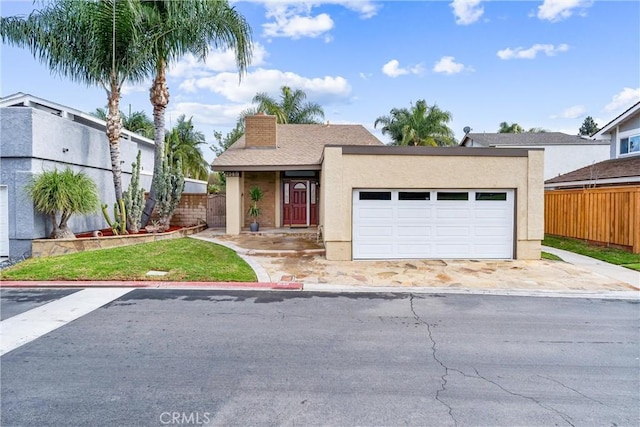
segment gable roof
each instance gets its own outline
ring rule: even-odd
[[[546,187],[575,186],[582,186],[604,184],[640,183],[640,156],[637,155],[620,158],[607,160],[590,165],[550,179],[544,182]]]
[[[471,142],[475,145],[480,145],[488,147],[493,146],[535,146],[558,145],[608,145],[608,142],[597,141],[574,135],[570,135],[560,132],[525,132],[521,133],[469,133],[464,136],[459,145],[464,146]]]
[[[633,105],[621,114],[602,127],[599,131],[594,134],[593,137],[601,137],[608,133],[616,126],[631,116],[640,111],[640,101]]]
[[[289,124],[278,124],[276,130],[277,148],[245,148],[245,139],[244,135],[217,158],[212,162],[212,168],[217,171],[272,170],[320,169],[324,147],[329,144],[336,145],[385,145],[361,125]]]

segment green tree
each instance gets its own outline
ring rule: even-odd
[[[253,99],[253,103],[257,105],[256,112],[263,112],[270,115],[275,115],[279,124],[311,124],[320,123],[324,116],[323,108],[319,104],[312,102],[305,102],[307,96],[305,92],[298,89],[294,91],[287,86],[282,86],[281,89],[280,101],[278,101],[266,93],[257,93]],[[253,111],[249,110],[243,115],[251,114]]]
[[[548,132],[548,130],[540,127],[535,127],[534,128],[530,128],[530,129],[526,131],[529,133],[544,133]]]
[[[147,45],[142,38],[153,34],[141,34],[139,30],[140,2],[133,0],[95,0],[91,1],[60,0],[43,3],[43,7],[27,16],[0,17],[0,32],[3,42],[27,49],[41,62],[46,64],[51,71],[78,83],[103,86],[107,96],[106,132],[108,136],[115,195],[117,201],[122,200],[122,189],[120,151],[120,136],[122,126],[119,109],[122,85],[125,81],[140,82],[150,74],[151,67],[143,48]]]
[[[144,111],[134,111],[127,114],[122,111],[120,111],[121,120],[123,128],[147,138],[153,139],[154,135],[154,126],[153,122]],[[96,117],[106,121],[107,117],[107,110],[104,108],[98,108],[91,114]]]
[[[218,157],[242,136],[245,132],[244,123],[244,119],[239,119],[234,128],[229,132],[225,135],[218,131],[214,131],[215,143],[210,146],[210,148]]]
[[[192,118],[185,120],[185,116],[181,115],[178,119],[176,124],[171,131],[167,132],[166,137],[167,153],[171,164],[177,164],[178,159],[181,159],[182,171],[185,177],[202,180],[207,180],[209,173],[209,166],[207,162],[204,158],[199,146],[206,143],[205,137],[202,132],[195,130],[192,122]]]
[[[500,126],[498,132],[499,133],[521,133],[525,132],[525,129],[520,126],[520,125],[516,123],[512,123],[510,124],[506,122],[501,122],[499,126]]]
[[[578,134],[580,135],[587,136],[591,136],[598,132],[599,129],[598,126],[594,120],[591,116],[587,116],[584,120],[579,130]]]
[[[99,203],[96,184],[83,172],[74,172],[68,167],[62,171],[55,169],[51,171],[46,171],[36,176],[26,187],[26,191],[34,203],[35,209],[49,217],[53,228],[49,238],[55,239],[66,238],[76,238],[66,223],[73,214],[87,215],[97,210]]]
[[[234,50],[236,63],[241,77],[250,63],[252,50],[251,29],[245,18],[224,0],[142,0],[144,15],[144,27],[150,32],[159,32],[160,36],[153,38],[150,44],[153,53],[155,74],[150,93],[150,99],[153,109],[155,151],[153,180],[142,218],[142,224],[147,225],[156,201],[156,182],[158,182],[164,155],[165,123],[165,111],[169,101],[169,91],[166,82],[166,72],[167,66],[187,53],[194,54],[200,61],[205,59],[211,46],[218,48]]]
[[[389,115],[378,117],[374,123],[374,127],[381,125],[382,134],[390,136],[393,145],[426,146],[449,146],[455,144],[454,134],[448,125],[452,118],[451,113],[440,109],[437,105],[429,106],[425,100],[418,100],[415,105],[411,104],[411,108],[395,108],[391,110]]]

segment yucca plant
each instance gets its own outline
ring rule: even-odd
[[[84,172],[75,172],[68,167],[63,171],[53,170],[44,172],[36,176],[26,187],[27,193],[33,201],[36,210],[50,217],[52,228],[50,238],[54,239],[67,238],[75,238],[74,233],[69,228],[67,223],[72,214],[86,215],[95,212],[100,204],[95,183]]]

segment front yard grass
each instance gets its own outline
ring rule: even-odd
[[[34,280],[38,281],[55,280],[111,280],[132,281],[143,280],[166,281],[215,281],[248,282],[257,281],[256,275],[249,265],[233,251],[220,245],[191,238],[179,238],[117,248],[98,250],[44,258],[32,258],[4,270],[0,271],[1,280]],[[167,272],[166,276],[146,276],[150,270]]]
[[[565,250],[597,259],[613,264],[640,271],[640,254],[635,254],[617,249],[590,245],[585,242],[580,240],[548,235],[546,235],[542,243],[543,245]]]

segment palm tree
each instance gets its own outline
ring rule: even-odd
[[[118,202],[122,197],[120,147],[121,121],[119,107],[122,86],[125,81],[139,82],[149,75],[151,68],[143,49],[148,44],[142,42],[138,24],[140,16],[140,2],[133,0],[96,0],[90,1],[61,0],[44,3],[42,8],[25,17],[0,17],[0,32],[3,42],[29,49],[35,58],[46,64],[51,71],[77,82],[88,85],[101,85],[107,93],[106,133],[109,144],[115,195]]]
[[[68,167],[63,171],[53,170],[44,172],[36,176],[26,187],[27,194],[33,199],[35,209],[49,217],[52,225],[52,231],[49,237],[54,239],[65,238],[75,238],[74,234],[67,225],[69,218],[74,214],[89,214],[97,210],[99,203],[96,184],[83,172],[74,172]]]
[[[512,123],[510,124],[506,122],[501,122],[499,126],[500,126],[498,133],[523,133],[525,130],[520,125],[516,123]]]
[[[415,105],[412,104],[410,109],[402,108],[395,108],[390,111],[390,115],[377,117],[374,126],[383,125],[381,129],[383,134],[388,134],[392,140],[392,145],[427,146],[449,146],[455,143],[453,131],[447,125],[452,119],[451,113],[440,109],[437,105],[429,106],[425,100],[418,100]]]
[[[234,49],[236,62],[241,77],[250,63],[252,48],[251,29],[245,18],[224,0],[141,0],[144,13],[144,26],[150,32],[159,32],[160,36],[152,38],[150,45],[153,51],[155,75],[150,92],[150,99],[153,109],[155,151],[153,179],[142,219],[143,226],[147,224],[156,202],[156,182],[159,178],[162,159],[164,155],[165,121],[165,111],[169,101],[169,92],[166,82],[166,72],[167,66],[187,53],[191,53],[201,60],[206,58],[211,45],[216,48]]]
[[[259,93],[254,96],[253,103],[258,104],[256,110],[271,115],[275,115],[279,124],[311,124],[322,123],[317,118],[324,119],[324,110],[319,104],[311,102],[304,102],[306,98],[306,93],[298,89],[293,91],[287,86],[281,86],[281,101],[279,102],[265,93]],[[248,111],[245,115],[250,113]]]
[[[205,137],[203,133],[195,130],[192,122],[192,118],[185,120],[185,116],[181,115],[178,119],[176,124],[172,130],[166,134],[167,155],[171,164],[177,164],[178,159],[181,159],[183,176],[203,180],[208,179],[209,171],[209,166],[207,162],[204,158],[199,146],[206,143]]]
[[[154,125],[152,120],[148,117],[144,111],[134,111],[127,114],[120,110],[120,114],[122,122],[122,127],[125,129],[138,134],[147,138],[153,139],[154,135]],[[97,108],[92,114],[93,116],[106,121],[108,112],[105,108]]]

